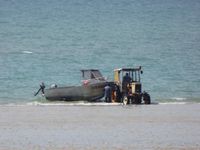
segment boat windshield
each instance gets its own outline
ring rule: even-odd
[[[97,70],[82,70],[83,75],[82,73],[83,80],[84,79],[89,79],[102,78],[103,77],[101,73]]]

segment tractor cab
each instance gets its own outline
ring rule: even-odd
[[[140,65],[140,67],[134,68],[123,68],[115,69],[114,72],[114,82],[118,88],[120,92],[119,94],[121,95],[121,100],[123,103],[134,104],[140,104],[142,101],[142,97],[144,101],[145,104],[150,103],[150,95],[148,100],[144,100],[143,94],[142,91],[141,77],[140,77],[143,72]]]

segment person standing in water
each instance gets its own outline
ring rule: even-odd
[[[111,88],[108,83],[104,88],[104,89],[105,102],[111,102]]]

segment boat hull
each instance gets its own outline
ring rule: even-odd
[[[102,82],[100,83],[93,84],[87,85],[77,86],[73,86],[59,87],[46,89],[44,94],[47,100],[55,100],[72,101],[84,100],[89,101],[96,101],[100,99],[104,96],[104,88],[106,84],[106,82]]]

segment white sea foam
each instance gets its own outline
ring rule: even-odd
[[[22,53],[28,54],[32,54],[34,52],[28,51],[22,51]]]
[[[0,108],[2,106],[7,106],[12,107],[16,106],[20,107],[27,106],[121,106],[124,104],[120,103],[109,103],[97,102],[93,103],[81,102],[43,102],[33,101],[35,102],[23,103],[14,103],[4,104],[0,104]],[[192,104],[192,101],[191,103],[189,102],[160,102],[156,103],[154,102],[150,105],[156,105],[154,104],[163,105],[179,105]],[[200,104],[200,103],[196,103],[196,104]]]
[[[162,102],[164,103],[159,103],[157,104],[164,105],[176,105],[179,104],[177,105],[189,104],[186,102]]]
[[[28,103],[25,105],[32,106],[112,106],[123,105],[120,103],[109,103],[97,102],[93,103],[85,102],[50,102],[44,103],[35,101],[33,102]]]
[[[186,98],[178,97],[174,97],[171,99],[179,101],[183,101],[187,99]]]

